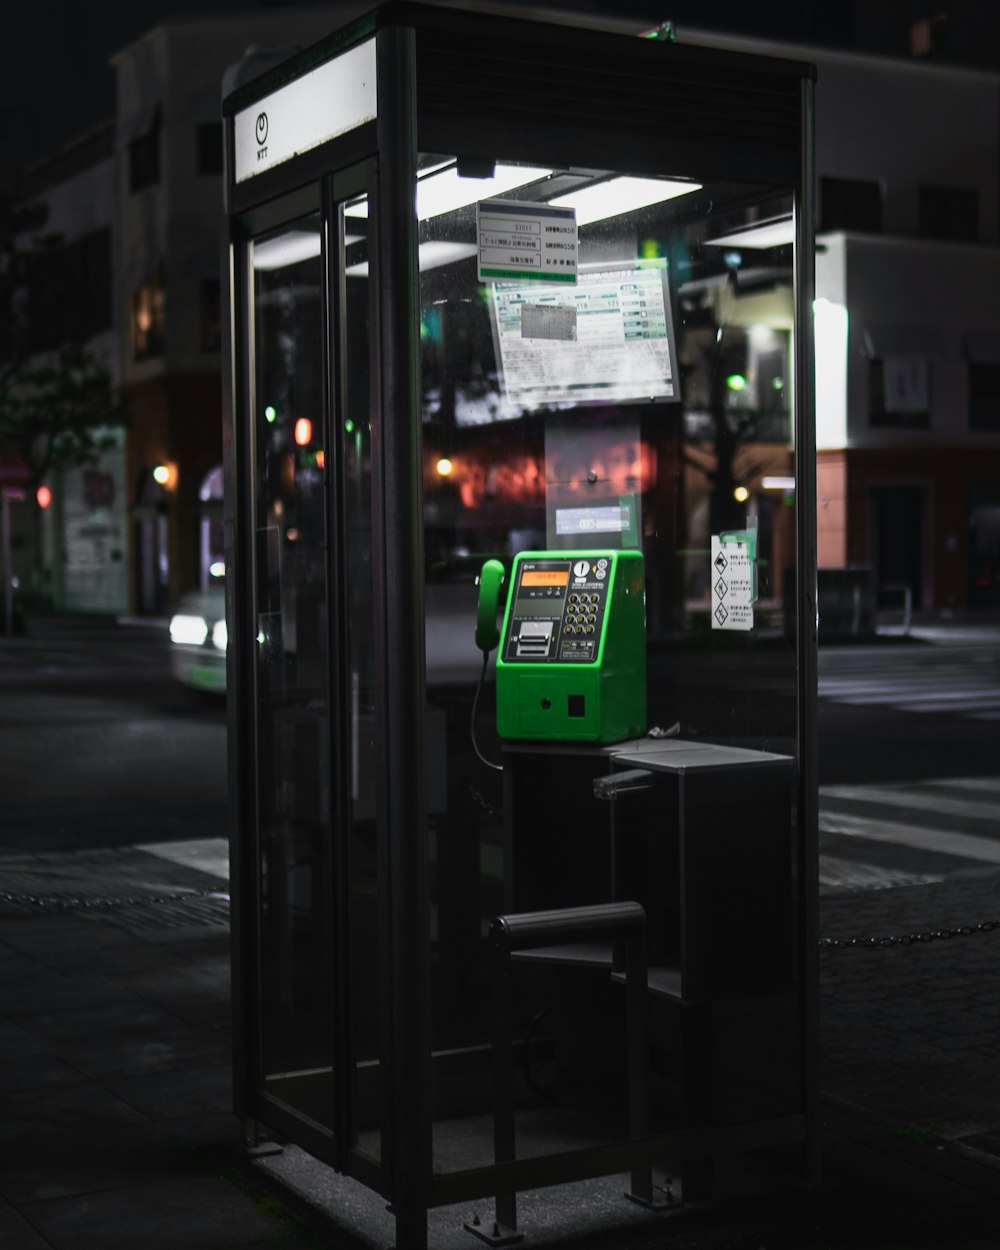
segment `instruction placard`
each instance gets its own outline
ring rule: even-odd
[[[754,570],[749,545],[739,541],[725,541],[725,536],[713,535],[711,539],[712,629],[749,631],[753,629]]]
[[[542,204],[500,200],[484,200],[477,204],[478,279],[483,282],[518,279],[575,284],[577,279],[579,245],[575,209]]]
[[[658,258],[584,266],[575,285],[537,284],[533,281],[495,281],[491,288],[495,340],[499,351],[504,398],[509,405],[529,409],[594,402],[645,402],[676,399],[674,335],[668,297],[666,260]]]

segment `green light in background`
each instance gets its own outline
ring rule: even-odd
[[[269,404],[264,411],[265,420],[269,423],[273,423],[276,419],[277,415],[276,409]]]
[[[782,390],[784,386],[784,380],[780,377],[774,377],[771,384],[773,389],[776,391]]]
[[[427,341],[439,347],[443,341],[443,331],[441,311],[439,307],[432,307],[424,310],[420,320],[420,338],[422,342]]]
[[[661,255],[659,239],[644,239],[640,246],[640,257],[643,259],[653,259],[657,258]]]
[[[726,384],[728,388],[734,391],[743,391],[746,387],[747,381],[744,375],[738,374],[731,374],[726,379]]]
[[[345,420],[344,427],[346,433],[350,435],[354,432],[355,428],[355,424],[352,419],[349,418]]]

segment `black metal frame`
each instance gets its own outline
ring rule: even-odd
[[[592,940],[611,942],[622,947],[626,1005],[629,1141],[637,1144],[649,1136],[648,1081],[649,1050],[647,997],[646,922],[644,909],[636,902],[626,901],[530,913],[515,913],[496,917],[491,928],[493,994],[494,1158],[497,1165],[515,1161],[515,1111],[513,1089],[514,1050],[510,1011],[512,964],[515,954],[533,946],[546,949]],[[495,1220],[484,1225],[466,1224],[467,1229],[491,1245],[507,1245],[523,1239],[517,1231],[516,1189],[498,1186],[495,1197]],[[631,1199],[650,1207],[654,1206],[651,1168],[648,1163],[631,1167]]]
[[[250,1143],[261,1120],[392,1199],[400,1250],[426,1247],[427,1208],[474,1197],[647,1167],[662,1150],[681,1148],[693,1158],[742,1147],[805,1141],[814,1176],[817,1109],[816,821],[815,502],[811,325],[813,255],[812,70],[800,64],[531,23],[532,124],[490,92],[491,74],[523,64],[523,22],[393,2],[235,92],[225,101],[229,235],[226,263],[232,295],[226,366],[231,404],[225,412],[227,613],[232,624],[228,663],[233,917],[234,1106]],[[439,151],[529,161],[559,153],[564,162],[792,188],[796,199],[796,393],[799,919],[804,1112],[751,1126],[687,1128],[648,1139],[432,1176],[427,853],[423,756],[424,645],[423,564],[421,516],[417,238],[412,192],[419,152]],[[382,716],[377,747],[381,1001],[382,1151],[380,1166],[351,1150],[350,1041],[346,994],[338,1032],[340,1115],[334,1142],[263,1105],[257,1082],[259,1063],[256,927],[260,904],[256,857],[247,853],[246,830],[253,828],[253,655],[241,642],[253,617],[252,566],[253,463],[244,380],[253,377],[250,275],[240,240],[299,215],[295,205],[319,200],[327,233],[335,224],[336,172],[367,162],[373,254],[372,319],[374,577],[377,621],[376,690]],[[377,36],[378,119],[238,185],[233,180],[232,116],[330,57],[372,35]],[[327,414],[337,412],[343,384],[337,365],[343,346],[343,276],[336,271],[337,240],[327,236],[324,252],[329,309],[325,387]],[[339,742],[348,730],[337,674],[343,669],[344,638],[331,624],[332,707],[340,709]],[[348,973],[347,899],[335,889],[337,952],[345,986]],[[331,550],[342,555],[341,492],[328,503]],[[331,582],[336,619],[344,604],[343,573],[336,571]],[[344,845],[335,856],[341,885],[348,879]],[[338,446],[340,423],[334,419],[326,445]],[[536,78],[542,63],[552,72],[549,84]]]
[[[819,855],[818,836],[818,731],[817,686],[818,608],[816,534],[817,514],[814,347],[812,337],[812,314],[815,286],[816,169],[814,161],[815,81],[805,77],[801,84],[801,167],[795,227],[795,323],[796,412],[795,431],[796,529],[796,656],[798,664],[798,776],[797,815],[799,859],[797,896],[799,916],[798,953],[801,964],[801,1051],[803,1058],[803,1103],[806,1121],[806,1172],[811,1182],[819,1178],[819,1035],[818,892]]]

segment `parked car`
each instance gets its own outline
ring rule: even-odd
[[[222,694],[226,688],[226,650],[228,637],[225,615],[225,597],[223,584],[216,583],[203,590],[188,593],[181,598],[169,624],[171,671],[179,681],[194,689]]]

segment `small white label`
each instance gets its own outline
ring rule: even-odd
[[[753,570],[747,545],[739,542],[723,542],[717,534],[711,537],[711,612],[713,629],[749,631],[753,629]]]
[[[477,203],[477,241],[479,257],[478,268],[479,280],[485,282],[519,279],[575,284],[577,280],[579,246],[575,210],[548,205],[501,200],[486,200]]]

